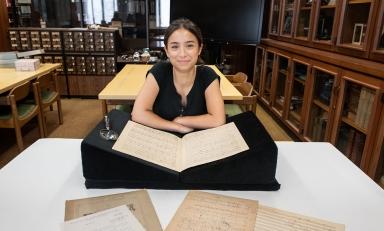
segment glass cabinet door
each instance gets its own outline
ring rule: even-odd
[[[332,108],[333,96],[334,88],[336,84],[337,73],[335,72],[328,71],[314,67],[311,78],[312,78],[312,83],[310,100],[308,116],[308,119],[306,123],[306,127],[304,130],[304,137],[311,141],[325,141],[329,140],[329,133],[331,124],[330,120],[332,119],[333,113]]]
[[[317,42],[321,42],[330,43],[332,42],[336,35],[334,30],[336,13],[337,12],[338,0],[326,0],[324,1],[318,1],[318,7],[316,13],[316,17],[313,19],[315,20],[314,25],[314,36],[313,40]]]
[[[312,9],[314,8],[315,2],[314,0],[299,0],[298,7],[298,9],[296,23],[295,37],[299,39],[305,40],[309,39],[312,14]]]
[[[344,94],[344,101],[341,120],[339,123],[339,131],[336,143],[336,147],[358,166],[360,165],[365,144],[368,125],[372,111],[373,100],[375,95],[375,91],[352,82],[347,81],[346,84]]]
[[[270,51],[266,51],[266,53],[264,61],[264,65],[262,86],[261,99],[267,104],[269,104],[270,103],[272,79],[273,75],[273,69],[275,57],[275,53],[274,53]]]
[[[339,28],[337,45],[351,48],[364,49],[366,48],[367,38],[366,34],[369,30],[368,25],[370,25],[371,20],[373,12],[373,8],[374,0],[344,0],[342,10],[340,26]]]
[[[342,77],[340,86],[341,92],[337,108],[338,110],[334,126],[337,134],[333,134],[332,141],[339,150],[347,157],[364,171],[368,168],[370,156],[369,156],[372,149],[368,143],[371,143],[375,137],[375,133],[377,128],[377,124],[373,125],[371,121],[378,121],[377,106],[375,106],[379,100],[379,90],[380,82],[375,80],[364,80],[367,76],[346,72]],[[360,83],[362,82],[366,83],[363,85]]]
[[[382,1],[381,4],[381,8],[379,12],[380,12],[378,16],[377,27],[375,34],[374,47],[373,51],[380,54],[384,55],[384,1]],[[381,60],[384,60],[384,58],[383,56]]]
[[[378,166],[381,167],[378,170],[379,180],[378,178],[379,184],[384,190],[384,163],[383,165],[384,159],[384,138],[382,142],[381,140],[382,147],[381,145],[380,160],[378,161],[380,161]],[[384,131],[384,126],[383,129]]]
[[[285,103],[285,92],[286,86],[289,70],[289,58],[280,54],[276,54],[277,60],[277,67],[276,71],[275,80],[273,80],[273,95],[274,93],[273,100],[272,109],[273,109],[282,117]]]
[[[291,37],[292,35],[293,28],[293,24],[295,5],[296,0],[284,0],[283,3],[283,14],[281,30],[280,35],[283,36]]]
[[[378,131],[377,136],[374,149],[369,168],[368,175],[377,182],[378,182],[380,186],[384,189],[384,108],[382,108],[380,117],[380,121],[378,125]],[[384,101],[383,103],[382,101],[382,107],[383,105]]]
[[[262,47],[258,47],[256,48],[254,72],[253,83],[254,90],[255,90],[257,94],[260,94],[260,84],[262,73],[262,64],[264,56],[265,49]]]
[[[309,71],[309,64],[294,59],[292,62],[292,74],[290,82],[291,82],[288,95],[288,110],[287,121],[290,127],[292,127],[298,134],[300,131],[303,127],[303,111],[305,92],[305,88]]]
[[[269,29],[269,33],[274,35],[278,35],[279,28],[280,14],[280,10],[281,0],[272,0],[271,5],[270,24],[269,22],[270,27]]]

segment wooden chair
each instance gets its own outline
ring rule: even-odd
[[[225,75],[226,78],[234,85],[239,85],[243,83],[247,82],[248,77],[245,73],[241,72],[237,72],[236,74],[232,75]]]
[[[255,91],[253,88],[252,84],[248,82],[243,82],[245,83],[241,83],[234,85],[239,92],[243,95],[243,99],[242,100],[238,100],[226,101],[226,103],[231,103],[225,105],[227,115],[230,116],[246,111],[251,111],[256,114],[257,100],[257,96]]]
[[[27,82],[13,88],[8,95],[2,96],[0,98],[0,128],[14,128],[15,130],[16,137],[18,148],[20,152],[24,149],[23,140],[21,131],[21,127],[22,127],[33,118],[37,115],[38,120],[40,136],[44,138],[44,132],[42,122],[42,116],[40,111],[40,107],[38,101],[38,94],[35,88],[33,88],[33,99],[28,99],[30,95],[32,87],[31,86],[31,82]]]
[[[56,101],[57,105],[57,109],[59,121],[59,124],[63,124],[63,119],[61,103],[61,99],[60,95],[58,82],[56,73],[48,73],[37,78],[34,84],[35,89],[38,93],[38,98],[40,106],[41,114],[43,117],[43,123],[44,135],[47,136],[48,134],[45,113],[46,113],[45,108],[49,107],[52,112],[53,110],[53,105]]]

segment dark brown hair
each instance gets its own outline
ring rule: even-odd
[[[164,37],[164,41],[165,47],[167,47],[169,38],[173,33],[174,32],[179,29],[183,29],[187,30],[193,34],[197,39],[199,47],[201,47],[203,40],[201,31],[197,25],[190,20],[185,18],[180,18],[171,22],[171,23],[167,29],[166,30]]]

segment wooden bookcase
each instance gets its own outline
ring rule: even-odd
[[[384,78],[365,74],[315,59],[315,55],[306,57],[293,50],[289,51],[277,47],[261,45],[257,48],[264,53],[262,61],[256,59],[256,63],[261,63],[262,75],[260,83],[261,88],[259,97],[259,101],[264,105],[292,131],[301,141],[330,142],[366,173],[373,177],[381,164],[371,162],[383,158],[376,152],[381,152],[381,147],[377,147],[382,140],[376,138],[380,128],[376,126],[383,122],[384,94]]]
[[[383,19],[383,2],[379,0],[273,0],[271,3],[268,30],[268,36],[269,38],[296,44],[319,49],[331,51],[350,56],[375,60],[379,62],[384,62],[384,39],[383,32],[384,28]]]
[[[370,157],[375,141],[375,131],[380,120],[380,112],[383,106],[381,100],[384,90],[384,81],[379,79],[371,78],[365,75],[353,72],[347,70],[343,70],[341,76],[338,101],[336,107],[336,114],[333,126],[334,130],[331,138],[331,142],[359,167],[367,171],[369,170]]]
[[[260,71],[255,73],[261,81],[253,84],[259,88],[259,101],[265,106],[291,131],[302,141],[309,141],[330,142],[355,164],[376,181],[383,177],[384,102],[384,1],[378,0],[273,0],[271,4],[268,25],[264,25],[268,30],[267,38],[263,38],[261,43],[256,50],[264,55],[256,55],[255,65]]]

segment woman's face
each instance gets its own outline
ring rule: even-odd
[[[202,47],[199,46],[198,41],[194,34],[185,29],[181,28],[173,32],[170,36],[168,40],[168,45],[167,43],[165,50],[168,57],[174,68],[180,71],[188,71],[192,69],[195,65],[201,52]]]

